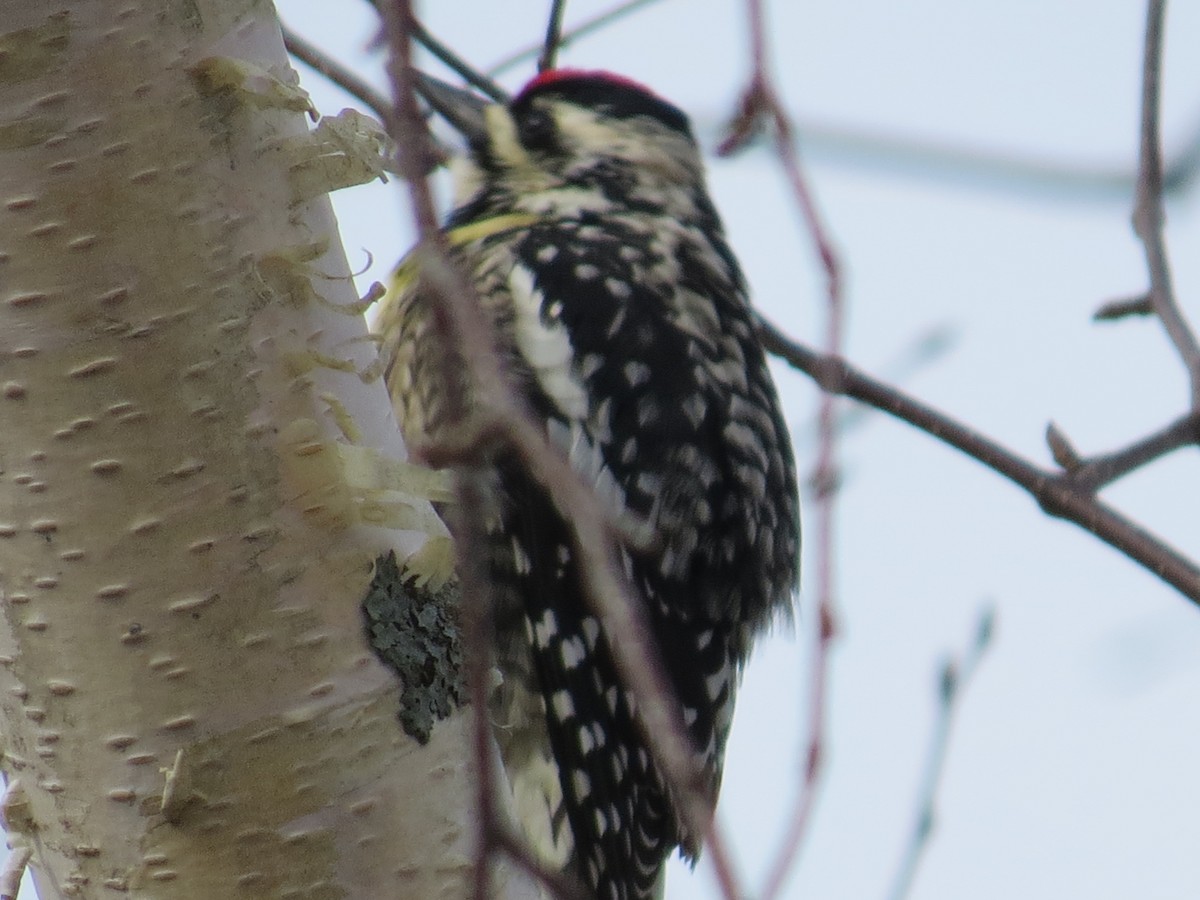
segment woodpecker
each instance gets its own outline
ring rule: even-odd
[[[549,438],[612,511],[649,526],[650,548],[620,547],[626,573],[641,602],[715,801],[740,673],[755,640],[773,620],[791,617],[798,570],[799,510],[790,441],[749,305],[747,286],[707,191],[699,149],[684,112],[633,81],[601,71],[551,70],[539,75],[508,103],[489,103],[422,75],[420,93],[467,139],[467,151],[451,164],[457,194],[444,231],[454,259],[474,286],[512,380]],[[489,460],[495,507],[487,523],[489,569],[495,601],[495,663],[503,679],[490,711],[522,824],[548,863],[570,869],[600,900],[633,900],[661,896],[664,862],[675,848],[694,862],[702,836],[688,833],[637,723],[637,711],[614,666],[607,635],[586,601],[570,530],[536,478],[501,448]],[[432,323],[435,299],[411,261],[403,264],[378,320],[388,386],[408,441],[426,445],[455,434],[447,409],[447,372],[470,373],[459,348],[439,345]],[[468,416],[481,395],[461,373]]]

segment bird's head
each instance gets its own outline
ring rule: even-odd
[[[433,108],[467,139],[469,152],[454,164],[457,208],[476,206],[479,212],[521,211],[542,214],[605,209],[615,203],[648,207],[682,215],[698,201],[705,203],[702,163],[687,117],[681,110],[634,81],[610,73],[565,69],[542,72],[507,104],[485,102],[474,95],[422,75],[418,89]]]

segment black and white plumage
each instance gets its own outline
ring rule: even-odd
[[[744,282],[705,187],[700,156],[683,112],[632,82],[606,74],[559,71],[540,75],[511,104],[456,112],[471,148],[455,165],[457,200],[446,227],[451,245],[496,328],[499,349],[525,399],[552,439],[614,511],[627,510],[650,525],[655,536],[653,552],[622,551],[630,579],[640,594],[687,724],[716,794],[738,677],[755,638],[777,614],[789,615],[797,576],[799,540],[797,489],[788,436],[751,316]],[[494,460],[495,511],[488,525],[491,573],[497,602],[496,661],[504,679],[491,710],[521,819],[550,862],[567,865],[603,900],[640,900],[660,889],[662,864],[676,846],[694,858],[699,841],[685,833],[636,725],[627,693],[617,677],[602,628],[583,599],[569,530],[535,480],[501,452]],[[409,439],[428,443],[455,426],[446,417],[445,354],[459,351],[437,345],[419,275],[409,272],[386,302],[380,321],[390,389]]]

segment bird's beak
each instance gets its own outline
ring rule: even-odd
[[[486,137],[485,109],[492,103],[467,90],[456,87],[417,70],[415,74],[415,88],[419,96],[427,102],[429,106],[472,145],[483,142]]]

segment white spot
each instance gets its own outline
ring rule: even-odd
[[[659,563],[660,570],[663,575],[669,577],[673,575],[679,561],[679,557],[672,548],[669,546],[664,548],[660,556]]]
[[[752,466],[742,465],[737,467],[737,474],[740,481],[751,491],[751,495],[756,499],[763,499],[766,495],[766,479],[762,470]]]
[[[572,773],[572,780],[575,797],[580,800],[586,799],[591,794],[591,784],[589,775],[584,771],[580,769],[575,769]]]
[[[579,373],[581,377],[585,379],[589,378],[597,372],[604,365],[604,358],[601,354],[593,353],[589,353],[583,357],[579,365]]]
[[[640,426],[645,426],[653,424],[660,418],[660,410],[657,402],[657,398],[653,397],[643,396],[639,401],[637,405],[637,421]]]
[[[587,654],[582,641],[578,638],[573,638],[563,642],[560,648],[560,654],[563,666],[568,670],[574,670],[586,658]]]
[[[536,254],[537,261],[543,263],[548,263],[553,261],[557,256],[559,251],[557,246],[547,244],[539,249]]]
[[[620,459],[622,463],[629,464],[633,462],[636,457],[637,451],[637,442],[636,437],[631,437],[623,443],[620,452]]]
[[[628,299],[632,293],[630,286],[625,282],[615,278],[609,277],[604,280],[605,289],[614,297],[620,299]]]
[[[590,280],[596,278],[600,274],[600,270],[594,265],[587,263],[580,263],[575,268],[575,276],[581,280]]]
[[[626,363],[623,368],[623,373],[627,382],[630,387],[636,387],[648,381],[651,375],[651,370],[649,366],[639,361],[634,360]]]
[[[682,404],[682,409],[691,424],[697,428],[703,423],[707,412],[707,404],[702,395],[696,394],[692,394],[687,397]]]
[[[639,492],[649,497],[654,497],[660,494],[662,486],[662,478],[658,474],[650,472],[640,472],[636,479],[636,485]]]
[[[597,809],[594,814],[596,830],[598,835],[604,835],[608,829],[608,824],[601,810]]]
[[[575,713],[573,699],[568,691],[564,690],[559,690],[554,693],[551,699],[551,709],[556,719],[560,722],[565,722],[574,717]]]
[[[696,641],[696,646],[698,650],[705,650],[710,644],[714,635],[713,629],[708,629],[698,634]]]
[[[610,764],[615,781],[619,784],[624,780],[627,768],[624,760],[620,759],[617,755],[610,756]]]
[[[605,692],[605,696],[610,712],[614,714],[616,713],[619,697],[619,692],[617,687],[611,687]]]
[[[511,544],[515,571],[521,575],[528,575],[532,570],[532,564],[530,558],[520,543],[516,535],[512,535]]]
[[[698,720],[698,711],[693,708],[685,706],[683,710],[683,716],[685,724],[689,727],[693,725]]]
[[[595,648],[600,632],[599,621],[591,616],[582,620],[581,627],[584,637],[590,648]]]
[[[626,311],[623,306],[617,310],[612,319],[606,332],[606,337],[611,340],[615,338],[625,323]]]
[[[729,679],[729,670],[724,666],[715,673],[705,679],[705,683],[708,696],[712,700],[717,700],[727,687]]]
[[[595,744],[593,740],[591,731],[587,725],[579,726],[578,735],[579,746],[582,754],[586,756],[592,752],[595,748]],[[566,693],[561,691],[557,693]]]
[[[731,443],[740,447],[751,448],[757,448],[761,443],[757,435],[750,427],[739,421],[732,421],[727,424],[723,431],[723,436]]]
[[[556,618],[553,610],[546,610],[543,615],[540,621],[535,625],[533,637],[536,645],[543,647],[547,646],[559,631]]]

